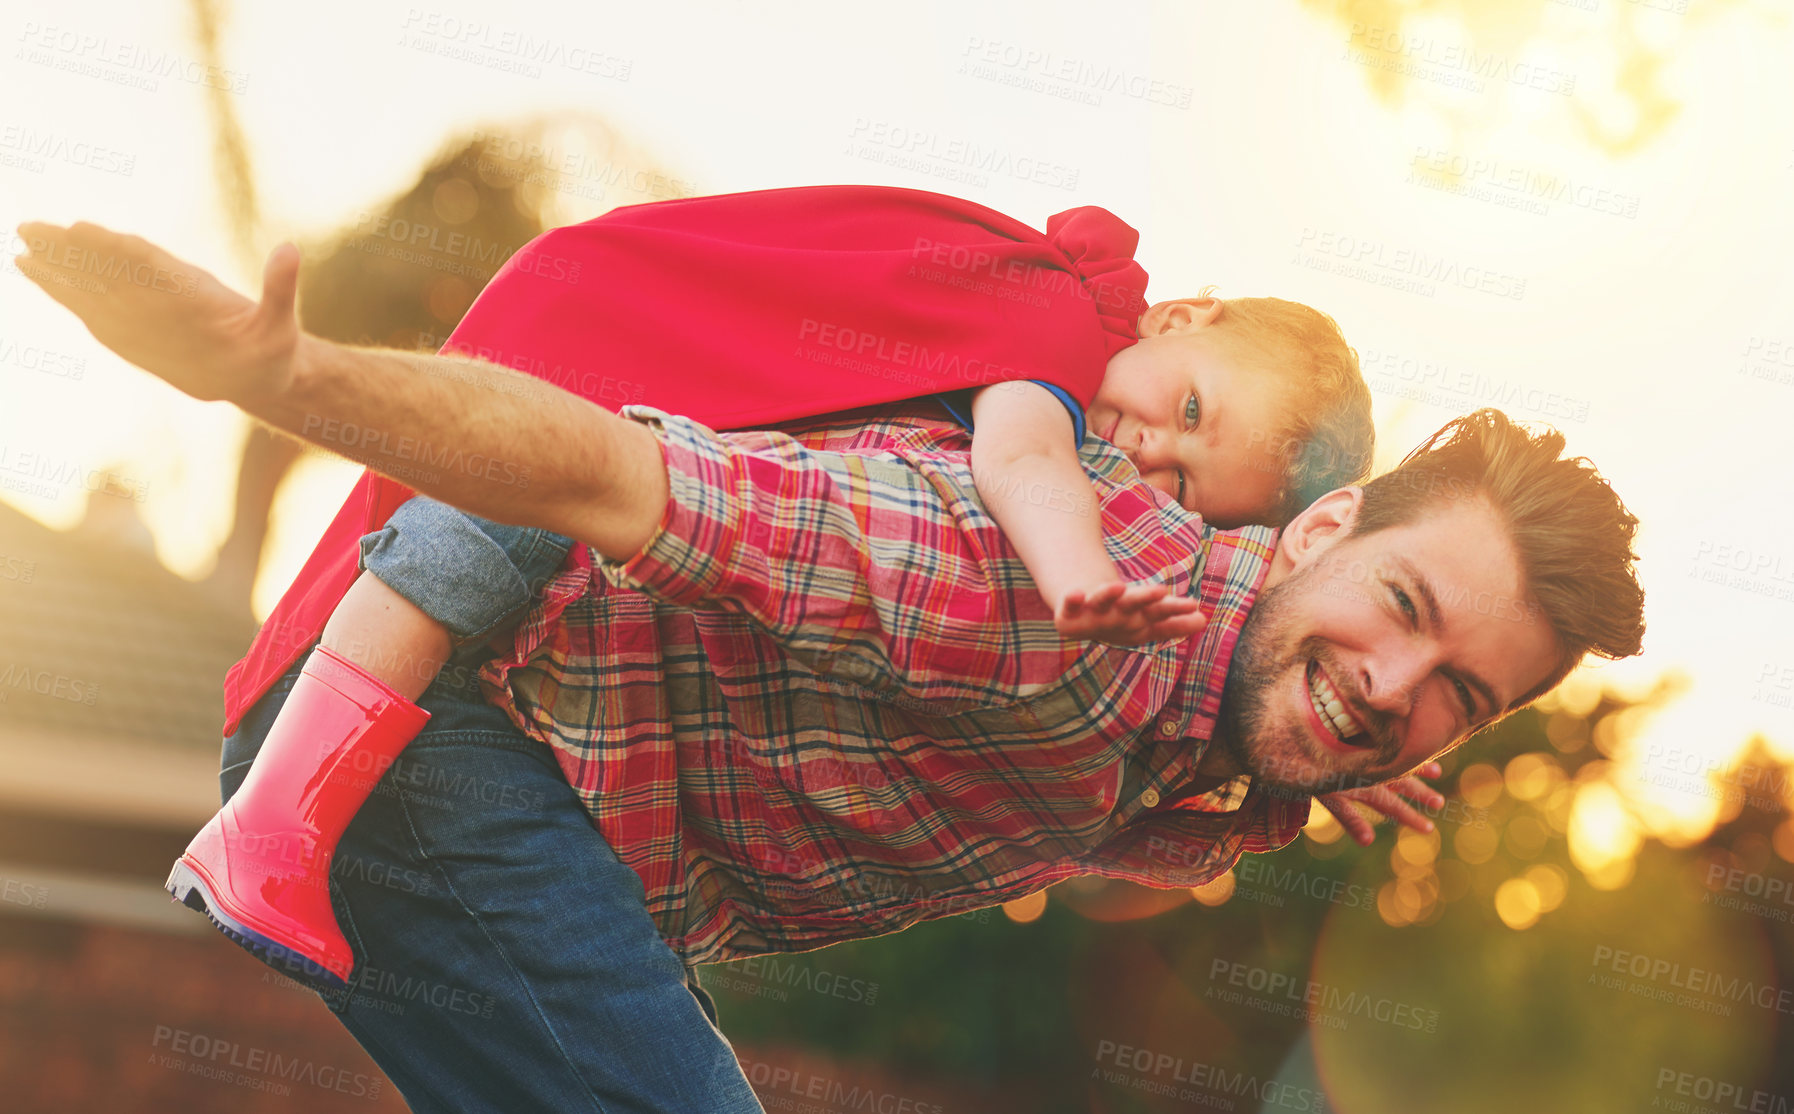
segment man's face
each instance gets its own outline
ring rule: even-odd
[[[1440,499],[1409,524],[1354,538],[1346,533],[1357,504],[1354,489],[1327,495],[1296,520],[1279,545],[1295,562],[1287,577],[1262,592],[1242,630],[1229,670],[1221,710],[1221,739],[1239,765],[1263,786],[1298,792],[1325,792],[1400,775],[1451,748],[1545,678],[1559,659],[1556,637],[1528,595],[1513,545],[1495,512],[1479,498]]]

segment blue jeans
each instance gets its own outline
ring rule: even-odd
[[[345,833],[332,864],[330,887],[339,922],[355,953],[356,967],[349,990],[325,997],[327,1004],[398,1088],[415,1112],[593,1111],[608,1114],[759,1114],[762,1110],[716,1022],[714,1002],[663,939],[646,911],[642,883],[599,834],[546,746],[527,737],[481,697],[474,677],[484,648],[469,645],[418,701],[432,718],[380,781]],[[250,709],[223,747],[221,786],[226,801],[237,790],[298,675],[297,664]],[[518,540],[504,527],[482,524],[489,536]]]

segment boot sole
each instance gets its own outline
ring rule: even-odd
[[[220,932],[268,966],[321,992],[340,992],[348,989],[348,982],[310,956],[256,930],[232,915],[224,904],[217,899],[205,877],[182,859],[175,863],[164,886],[176,902],[205,915]]]

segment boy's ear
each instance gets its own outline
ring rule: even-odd
[[[1171,300],[1154,304],[1141,317],[1137,325],[1137,333],[1141,337],[1190,332],[1211,325],[1222,311],[1222,299],[1206,296],[1192,298]]]

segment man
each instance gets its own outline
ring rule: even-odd
[[[925,413],[720,437],[685,420],[646,412],[618,416],[573,398],[484,390],[466,363],[343,348],[299,334],[291,312],[297,253],[284,246],[270,257],[260,306],[144,242],[93,227],[28,225],[21,268],[121,355],[199,398],[222,398],[295,435],[341,420],[391,435],[330,445],[378,469],[390,442],[423,438],[529,470],[527,490],[452,470],[415,486],[476,515],[568,534],[600,556],[607,585],[577,566],[562,574],[485,676],[500,699],[485,706],[446,689],[422,701],[437,717],[349,830],[338,866],[339,916],[360,960],[356,985],[332,1005],[418,1109],[756,1110],[704,998],[685,989],[686,964],[824,945],[1027,894],[1064,877],[1093,872],[1162,885],[1192,885],[1294,837],[1313,791],[1399,777],[1551,688],[1588,652],[1619,657],[1638,651],[1643,600],[1631,570],[1634,520],[1586,462],[1561,459],[1562,438],[1527,435],[1488,410],[1461,421],[1398,472],[1321,497],[1286,529],[1215,532],[1152,499],[1120,454],[1101,445],[1085,454],[1130,579],[1154,575],[1201,599],[1211,623],[1195,645],[1131,651],[1063,642],[973,493],[963,435]],[[427,1007],[393,1014],[394,985],[432,987]],[[118,259],[123,282],[95,283],[82,259]],[[226,742],[227,792],[252,757]]]

